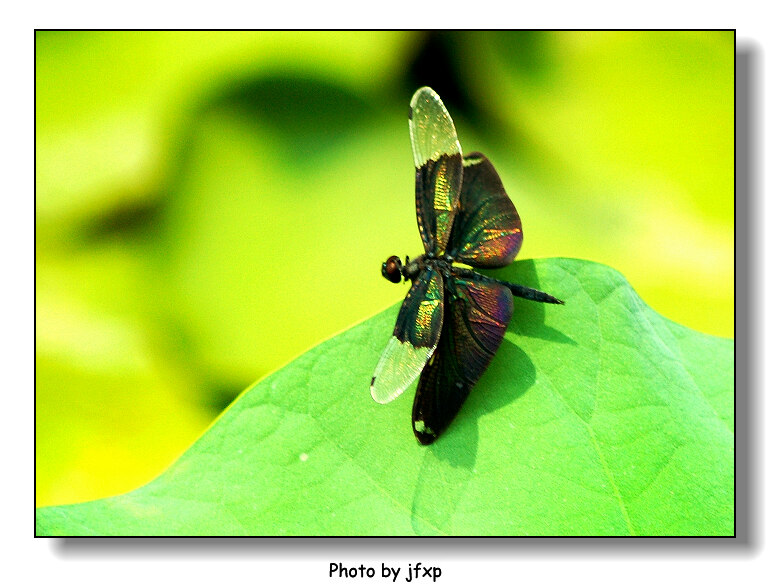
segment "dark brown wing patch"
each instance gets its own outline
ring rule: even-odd
[[[513,296],[507,287],[492,283],[484,283],[471,279],[450,277],[446,289],[445,312],[438,346],[422,372],[414,401],[412,418],[414,433],[421,444],[431,444],[455,417],[472,388],[484,372],[499,346],[513,312]]]

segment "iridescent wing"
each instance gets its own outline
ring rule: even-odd
[[[409,124],[416,174],[415,187],[418,226],[425,250],[428,254],[443,255],[448,244],[453,220],[459,201],[463,172],[462,153],[453,122],[438,95],[431,88],[423,87],[416,91],[411,101],[409,115]]]
[[[445,314],[438,346],[422,372],[413,405],[412,421],[415,435],[421,444],[431,444],[455,417],[473,386],[484,372],[499,346],[513,312],[513,296],[507,287],[493,283],[484,283],[471,279],[450,277],[446,287]]]
[[[442,276],[431,268],[426,268],[414,281],[400,309],[393,334],[388,343],[375,370],[370,389],[373,399],[380,403],[388,403],[402,393],[417,377],[437,346],[441,332],[444,310],[443,298],[444,294]]]
[[[464,170],[459,210],[454,220],[450,244],[448,250],[455,260],[475,267],[494,268],[506,266],[513,260],[521,247],[523,236],[520,218],[513,204],[506,193],[497,172],[487,158],[482,153],[471,153],[463,159]]]

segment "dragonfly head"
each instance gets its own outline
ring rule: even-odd
[[[381,270],[383,277],[394,283],[399,283],[402,278],[402,263],[399,257],[395,256],[391,256],[386,261],[382,263],[382,268]]]

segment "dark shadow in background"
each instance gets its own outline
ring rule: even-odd
[[[473,121],[478,123],[478,112],[468,91],[459,67],[461,56],[458,50],[458,33],[435,31],[426,34],[406,74],[404,93],[409,101],[413,93],[420,87],[429,86],[438,93],[451,114],[457,113]]]
[[[490,147],[515,155],[520,160],[535,148],[538,154],[540,149],[510,119],[502,118],[495,108],[487,105],[495,101],[481,92],[495,89],[474,87],[478,70],[498,66],[504,73],[509,71],[533,84],[549,79],[555,66],[552,46],[554,35],[548,31],[432,31],[424,34],[422,41],[405,75],[401,99],[406,104],[417,88],[428,85],[438,93],[456,123],[462,120],[458,129],[461,144],[467,152],[476,150],[471,143],[464,142],[463,132],[465,124]],[[505,95],[511,109],[515,110],[518,97]]]
[[[298,168],[306,172],[327,166],[329,155],[344,142],[364,131],[374,116],[374,108],[361,95],[330,80],[290,74],[274,74],[238,80],[217,92],[218,96],[212,103],[204,105],[205,109],[216,110],[221,109],[234,113],[257,125],[257,132],[263,135],[266,131],[277,140],[275,147],[287,163],[287,167],[294,171]]]

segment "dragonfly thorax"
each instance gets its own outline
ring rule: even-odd
[[[383,277],[394,283],[399,283],[403,277],[404,280],[414,280],[426,266],[426,256],[422,255],[413,261],[407,256],[404,264],[398,256],[392,256],[382,263],[381,270]]]
[[[392,256],[382,263],[382,268],[381,270],[383,277],[394,283],[399,283],[403,277],[404,281],[416,279],[426,267],[430,267],[446,276],[452,271],[452,264],[454,260],[451,256],[447,255],[439,257],[432,255],[424,254],[411,261],[407,255],[404,264],[398,256]]]

